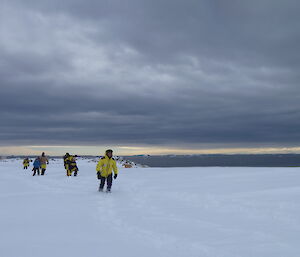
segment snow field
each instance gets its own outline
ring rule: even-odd
[[[216,257],[248,257],[252,256],[293,257],[300,256],[299,238],[300,234],[300,168],[245,168],[213,167],[177,168],[141,168],[127,169],[120,167],[118,179],[114,181],[111,194],[97,192],[99,182],[96,178],[95,163],[84,160],[78,160],[79,177],[66,177],[62,160],[51,161],[44,177],[38,176],[32,177],[32,170],[22,170],[22,160],[0,161],[0,256],[6,257],[101,256],[144,256],[183,257],[187,256]]]

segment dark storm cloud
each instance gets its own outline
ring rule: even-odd
[[[2,145],[32,144],[144,144],[240,144],[284,144],[291,145],[300,143],[300,125],[299,112],[300,102],[299,71],[300,21],[298,13],[300,5],[297,1],[154,1],[31,1],[2,1],[0,13],[0,113],[1,117],[0,138]]]

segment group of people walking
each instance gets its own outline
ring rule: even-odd
[[[73,156],[68,153],[66,153],[63,158],[64,160],[64,166],[66,170],[66,175],[68,176],[72,176],[73,171],[74,172],[74,176],[77,176],[78,170],[79,170],[77,166],[76,159],[77,155],[75,155]]]
[[[113,151],[109,148],[105,153],[105,154],[98,162],[96,167],[97,177],[100,181],[98,192],[103,192],[105,184],[107,185],[106,192],[111,192],[111,190],[113,179],[116,179],[118,175],[118,170],[117,166],[116,161],[113,157]],[[77,155],[71,155],[67,152],[63,157],[64,163],[64,167],[66,171],[66,175],[69,177],[73,176],[77,176],[79,170],[77,165],[76,160]],[[44,175],[46,170],[47,165],[50,162],[43,151],[42,155],[36,158],[33,163],[33,176],[40,175],[40,169],[41,171],[41,175]],[[31,159],[30,161],[28,157],[23,160],[24,169],[28,169]]]
[[[32,172],[33,170],[33,176],[38,175],[40,175],[40,171],[41,171],[41,175],[44,175],[46,170],[47,164],[49,164],[49,161],[47,157],[46,158],[44,151],[41,156],[39,156],[35,159],[33,163],[33,167]],[[28,159],[30,158],[25,158],[23,161],[24,169],[28,169],[29,165],[32,160]]]

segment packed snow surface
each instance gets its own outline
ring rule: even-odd
[[[96,163],[85,160],[78,160],[79,177],[66,177],[62,160],[50,161],[45,176],[32,176],[32,170],[23,170],[22,160],[1,160],[0,168],[0,257],[80,257],[84,256],[125,257],[169,257],[213,257],[300,257],[300,168],[234,168],[214,167],[176,168],[137,168],[127,169],[120,167],[118,179],[114,180],[111,194],[97,192],[98,183],[95,170]]]

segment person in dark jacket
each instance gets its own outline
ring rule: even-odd
[[[33,170],[32,168],[33,174],[33,176],[35,176],[37,172],[37,175],[40,175],[40,165],[41,167],[40,159],[41,158],[37,157],[34,162],[33,165]]]

